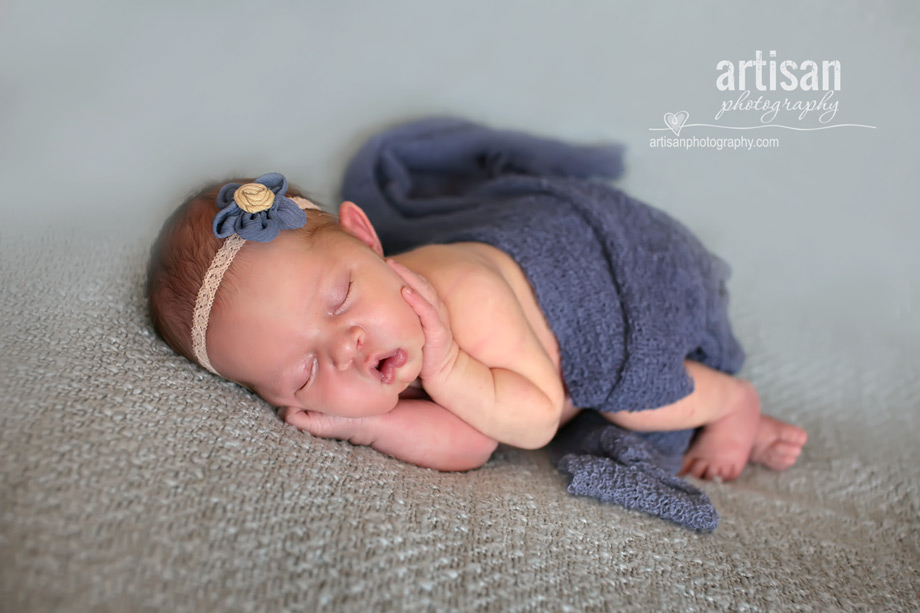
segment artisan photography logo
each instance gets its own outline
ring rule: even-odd
[[[653,132],[662,131],[668,133],[650,139],[650,148],[697,148],[734,149],[775,148],[780,146],[780,138],[769,133],[783,131],[815,131],[841,128],[876,129],[871,125],[834,122],[839,106],[843,69],[841,60],[806,61],[776,60],[776,50],[769,50],[768,59],[764,59],[762,51],[756,50],[753,60],[721,60],[716,65],[715,87],[726,94],[713,114],[713,120],[720,123],[689,123],[690,113],[685,110],[663,113],[664,127],[650,128]],[[732,130],[721,136],[680,133],[695,128]]]

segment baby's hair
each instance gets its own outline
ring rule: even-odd
[[[197,364],[192,348],[191,333],[192,313],[203,278],[223,241],[215,236],[212,229],[212,221],[218,210],[216,200],[222,185],[231,182],[243,184],[253,182],[253,178],[229,178],[222,181],[209,183],[193,192],[167,219],[152,247],[147,272],[146,294],[150,318],[155,332],[176,352]],[[233,290],[240,277],[245,262],[234,261],[222,280],[212,308],[212,314]],[[303,229],[284,231],[300,232],[307,241],[319,230],[335,225],[335,217],[315,210],[307,210],[308,222]],[[286,196],[304,197],[319,206],[323,205],[290,183]]]

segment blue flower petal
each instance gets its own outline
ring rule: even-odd
[[[237,231],[237,222],[240,215],[245,213],[232,200],[227,204],[225,204],[215,216],[212,222],[212,229],[216,237],[221,238],[225,238]]]
[[[282,229],[297,229],[303,227],[307,221],[306,213],[293,201],[284,197],[278,197],[270,210],[271,216],[278,220]]]
[[[220,209],[223,209],[235,203],[233,199],[235,191],[242,185],[238,183],[226,183],[220,190],[217,197],[217,204]]]
[[[279,173],[265,173],[253,181],[264,185],[270,189],[277,195],[284,196],[288,188],[288,183],[285,177]]]
[[[261,242],[267,242],[272,240],[277,237],[281,229],[281,224],[269,214],[269,210],[251,214],[245,212],[237,218],[236,231],[243,239]]]

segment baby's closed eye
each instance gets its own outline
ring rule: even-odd
[[[314,381],[316,376],[318,363],[315,356],[310,356],[310,363],[308,367],[308,375],[307,379],[302,386],[298,387],[298,391],[305,389]]]
[[[349,300],[352,294],[352,289],[353,281],[349,278],[346,284],[342,284],[338,293],[338,297],[335,302],[335,306],[331,313],[334,315],[338,315],[346,311],[350,305]]]

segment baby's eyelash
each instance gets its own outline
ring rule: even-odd
[[[310,385],[313,381],[316,375],[318,363],[317,358],[313,357],[312,365],[311,366],[310,373],[307,380],[304,384],[300,389],[304,389]]]
[[[350,279],[343,299],[334,312],[334,314],[338,314],[342,312],[348,301],[351,291],[352,283],[353,283]]]

